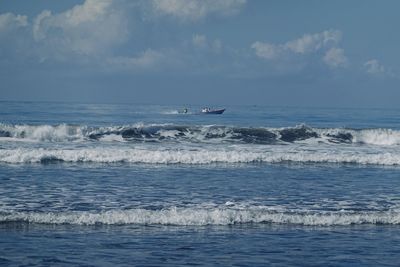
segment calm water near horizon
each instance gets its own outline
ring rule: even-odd
[[[355,109],[274,107],[260,106],[224,106],[228,110],[222,115],[199,115],[200,106],[187,106],[189,114],[179,113],[186,106],[122,104],[92,104],[17,102],[0,102],[0,266],[181,266],[194,265],[213,266],[400,266],[400,109]]]

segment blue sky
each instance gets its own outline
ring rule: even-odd
[[[110,102],[168,104],[199,104],[210,105],[247,104],[284,106],[353,107],[398,107],[400,93],[400,34],[398,33],[400,2],[393,0],[378,1],[360,0],[345,1],[231,0],[109,0],[63,1],[41,0],[32,1],[18,0],[0,0],[0,100]]]

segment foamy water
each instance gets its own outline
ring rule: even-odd
[[[195,114],[200,107],[190,107],[191,114],[178,113],[183,107],[159,106],[58,104],[44,103],[2,103],[3,113],[0,124],[0,251],[8,251],[0,256],[0,265],[72,266],[128,263],[143,266],[153,258],[175,258],[176,262],[152,261],[157,266],[164,264],[177,265],[186,257],[188,264],[231,265],[232,261],[241,266],[307,266],[305,259],[311,259],[317,265],[328,265],[326,259],[336,259],[339,266],[396,266],[400,250],[396,244],[400,231],[400,181],[399,177],[400,155],[400,111],[340,109],[303,109],[256,107],[228,107],[223,115],[211,116]],[[85,260],[73,257],[85,252]]]
[[[352,143],[381,146],[400,145],[400,131],[396,130],[380,128],[374,129],[319,128],[315,128],[305,125],[299,125],[291,127],[278,128],[266,127],[244,127],[209,125],[198,125],[193,126],[174,124],[148,124],[139,123],[132,125],[110,126],[105,127],[69,125],[65,124],[53,125],[20,125],[0,124],[0,135],[2,139],[9,138],[43,142],[83,141],[94,140],[103,140],[108,141],[110,136],[117,141],[129,140],[130,141],[144,141],[142,142],[173,140],[180,142],[186,141],[193,142],[210,142],[255,143],[267,144],[277,142],[292,142],[315,139],[319,141],[334,143]],[[119,139],[115,139],[118,135]]]
[[[338,163],[388,165],[400,165],[400,153],[396,151],[386,151],[376,150],[360,151],[353,149],[331,151],[326,148],[319,151],[310,151],[303,148],[288,148],[283,146],[276,149],[275,147],[267,149],[263,148],[252,149],[246,148],[217,149],[213,146],[212,150],[203,148],[194,150],[189,148],[175,149],[168,149],[164,150],[158,149],[153,150],[145,148],[136,149],[116,148],[97,148],[75,149],[6,149],[0,150],[0,162],[7,163],[40,163],[69,162],[74,163],[78,162],[95,163],[114,163],[118,162],[133,163],[162,164],[200,164],[223,163],[282,163],[286,162],[303,163]]]
[[[282,128],[260,127],[242,127],[207,125],[147,124],[139,123],[134,125],[108,126],[104,127],[88,126],[81,126],[62,124],[54,126],[48,125],[14,125],[4,124],[0,125],[0,132],[2,136],[0,142],[4,146],[0,153],[0,162],[9,163],[72,162],[89,162],[112,163],[116,162],[162,164],[255,163],[256,162],[273,163],[289,162],[308,163],[342,163],[388,165],[400,165],[400,153],[397,147],[400,142],[400,132],[396,130],[381,129],[314,128],[304,125]]]
[[[252,207],[254,208],[242,210],[225,208],[215,209],[173,208],[156,211],[141,209],[108,211],[96,213],[97,212],[61,212],[57,213],[53,212],[42,213],[34,212],[16,212],[8,214],[0,214],[0,222],[21,222],[47,224],[99,225],[97,224],[112,225],[136,224],[147,225],[196,225],[200,226],[209,225],[226,225],[260,223],[266,223],[296,225],[313,226],[337,226],[367,224],[377,224],[400,225],[400,212],[316,212],[308,211],[298,212],[294,211],[282,212],[275,212],[262,207]]]

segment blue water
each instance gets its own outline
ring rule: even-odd
[[[189,106],[189,114],[180,114],[181,106],[83,104],[60,103],[0,102],[1,113],[0,130],[0,265],[5,266],[160,266],[215,265],[262,266],[400,266],[400,135],[399,110],[379,109],[328,109],[251,106],[228,106],[224,115],[197,115],[201,107]]]

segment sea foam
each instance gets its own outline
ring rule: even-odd
[[[41,148],[37,149],[29,148],[7,149],[0,149],[0,162],[7,163],[34,163],[73,162],[115,163],[118,162],[137,163],[160,164],[199,164],[222,163],[277,163],[286,162],[309,163],[342,163],[363,164],[386,165],[400,165],[400,154],[397,152],[365,151],[351,150],[310,150],[299,148],[292,148],[289,145],[270,149],[232,148],[227,149],[223,148],[199,148],[195,149],[189,148],[165,149],[137,148],[107,148],[103,147],[93,148],[57,149],[45,149]]]
[[[35,140],[39,142],[89,141],[108,141],[111,139],[116,142],[120,141],[141,142],[163,142],[167,141],[201,143],[215,143],[222,142],[226,143],[265,144],[273,144],[290,143],[308,140],[314,140],[334,144],[347,144],[351,143],[384,146],[400,145],[400,131],[389,129],[357,129],[335,128],[315,128],[304,125],[300,125],[292,127],[279,128],[261,127],[244,127],[209,125],[196,125],[190,126],[186,125],[164,124],[148,124],[138,123],[131,125],[109,126],[103,127],[71,125],[64,124],[54,125],[16,125],[0,124],[0,137],[3,139],[11,138],[24,140]]]
[[[0,213],[0,223],[13,222],[22,222],[42,224],[62,224],[85,225],[96,225],[100,224],[109,225],[122,225],[129,224],[152,225],[228,225],[238,224],[261,223],[314,226],[331,226],[361,224],[387,224],[396,225],[400,224],[400,213],[391,211],[381,212],[344,212],[340,211],[334,212],[294,211],[289,210],[277,212],[263,207],[256,207],[244,209],[220,208],[207,209],[195,208],[182,208],[172,207],[167,209],[157,210],[136,209],[124,210],[114,210],[98,212],[81,211],[69,212],[4,212]]]

